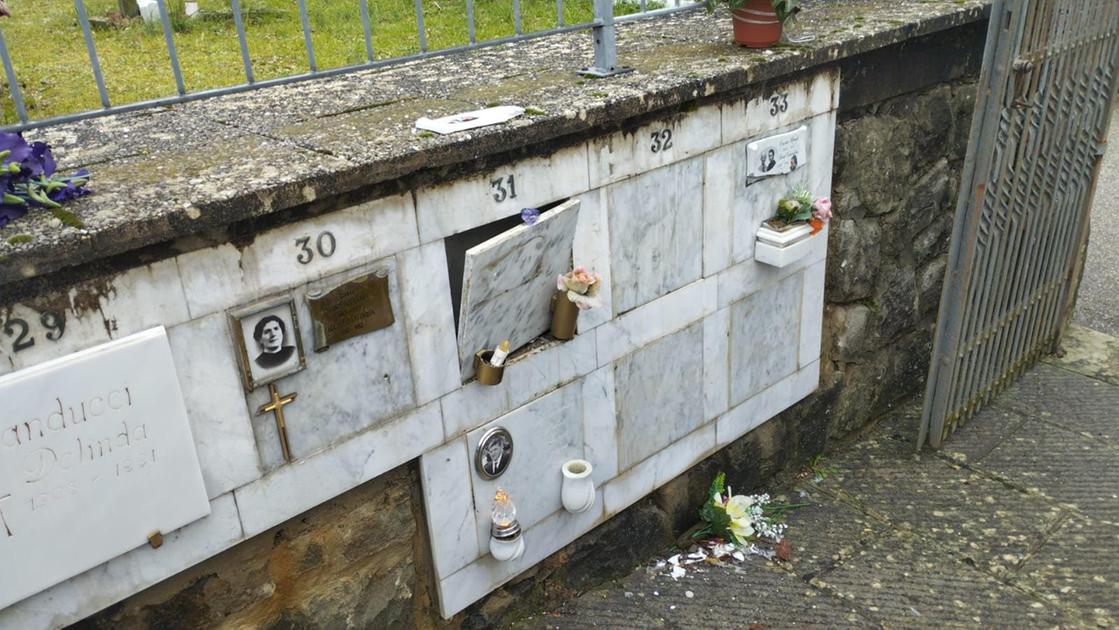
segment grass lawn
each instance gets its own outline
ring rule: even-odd
[[[14,17],[0,20],[31,120],[100,108],[100,103],[73,2],[66,0],[11,0]],[[176,94],[176,89],[160,25],[135,21],[94,30],[94,39],[111,102],[116,105]],[[174,39],[188,92],[237,84],[245,81],[239,46],[228,0],[198,0],[204,18],[177,21]],[[256,80],[302,73],[308,70],[297,0],[242,0],[249,50]],[[319,70],[365,62],[366,54],[359,0],[307,0],[317,66]],[[376,57],[380,59],[420,52],[412,1],[408,0],[368,0]],[[467,43],[466,0],[424,0],[424,19],[429,51]],[[476,39],[482,41],[514,34],[512,0],[475,0]],[[556,0],[521,0],[522,32],[545,30],[556,26]],[[593,19],[591,0],[564,0],[565,23],[584,23]],[[105,17],[118,10],[117,0],[86,0],[88,15]],[[19,122],[4,80],[2,124]],[[618,6],[616,14],[629,13],[637,7]]]

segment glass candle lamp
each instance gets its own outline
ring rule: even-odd
[[[492,523],[491,528],[490,551],[495,560],[503,562],[516,560],[524,553],[524,543],[520,525],[516,518],[516,505],[505,491],[499,488],[495,495],[491,515]]]

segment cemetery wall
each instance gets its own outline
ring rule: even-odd
[[[72,350],[157,323],[168,327],[213,514],[169,537],[165,549],[138,549],[0,612],[0,625],[56,625],[82,619],[87,627],[489,627],[625,571],[690,526],[713,473],[724,469],[739,487],[760,487],[778,471],[789,471],[923,387],[985,26],[975,22],[785,76],[736,94],[713,94],[675,112],[617,122],[621,130],[543,146],[534,157],[392,195],[330,201],[303,219],[73,285],[63,292],[27,291],[8,310],[32,322],[54,307],[73,313],[60,347]],[[543,345],[516,358],[499,387],[479,386],[456,343],[447,279],[452,237],[514,214],[520,206],[572,198],[581,202],[573,239],[574,262],[607,272],[604,308],[583,313],[575,340]],[[269,399],[262,388],[245,392],[228,328],[230,312],[278,292],[293,295],[299,308],[319,290],[371,274],[384,277],[396,324],[367,334],[361,343],[339,343],[319,362],[308,346],[308,368],[280,380],[281,392],[299,390],[289,426],[295,463],[285,463],[272,417],[250,414]],[[587,516],[571,516],[533,498],[536,468],[522,468],[519,490],[531,550],[521,565],[496,568],[485,556],[484,493],[470,466],[476,434],[496,420],[515,429],[521,458],[548,461],[548,450],[578,452],[600,470],[598,500]],[[810,159],[801,176],[817,191],[831,190],[838,216],[804,261],[774,272],[753,261],[750,246],[763,200],[780,195],[791,179],[738,195],[719,176],[740,179],[746,142],[806,126]],[[800,331],[791,366],[758,366],[729,343],[785,323]],[[556,418],[582,416],[576,435],[538,442],[533,417]],[[780,303],[787,296],[797,305],[787,319],[752,321],[754,303]],[[793,94],[791,113],[774,121],[751,113],[779,93]],[[12,371],[60,352],[42,345],[8,357]],[[688,393],[657,398],[665,369]],[[661,405],[672,407],[673,418],[632,429],[625,418],[659,418]],[[647,208],[654,221],[619,218],[619,208]],[[606,429],[593,426],[603,403],[619,418]],[[648,143],[658,137],[675,141],[674,150],[652,151]],[[322,410],[313,423],[298,423],[298,408]],[[520,185],[519,199],[497,200],[494,180],[508,193]],[[496,203],[465,210],[458,200],[492,198]],[[310,254],[287,251],[302,239]],[[308,282],[305,264],[321,265]],[[736,226],[735,212],[751,215]]]

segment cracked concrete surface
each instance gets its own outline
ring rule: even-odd
[[[695,565],[677,582],[662,571],[639,568],[624,579],[581,595],[559,610],[521,621],[519,628],[1032,627],[1116,627],[1119,618],[1119,340],[1074,325],[1059,356],[1045,359],[949,439],[942,451],[914,451],[920,400],[884,419],[856,441],[836,448],[816,470],[827,472],[822,478],[800,477],[774,494],[812,505],[789,513],[789,535],[795,552],[789,562],[773,563],[754,558],[732,565]]]

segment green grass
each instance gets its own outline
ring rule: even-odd
[[[37,119],[100,108],[100,103],[73,3],[65,0],[31,0],[11,3],[16,17],[0,21],[31,118]],[[110,101],[115,105],[174,95],[176,88],[160,26],[136,20],[93,31]],[[239,46],[228,0],[199,0],[204,18],[176,20],[174,39],[188,92],[239,84],[245,80]],[[242,0],[249,50],[257,81],[307,72],[308,67],[297,0]],[[351,65],[367,60],[358,0],[307,0],[316,60],[319,70]],[[368,0],[376,58],[390,58],[420,52],[412,2],[408,0]],[[465,0],[424,0],[425,29],[430,51],[468,43]],[[474,0],[478,42],[514,34],[512,0]],[[556,26],[555,0],[521,0],[522,32],[546,30]],[[568,0],[563,4],[566,24],[584,23],[593,19],[591,0]],[[86,0],[88,15],[105,17],[118,10],[116,0]],[[4,81],[2,122],[7,125],[18,121]],[[635,5],[616,8],[618,15],[636,10]]]

